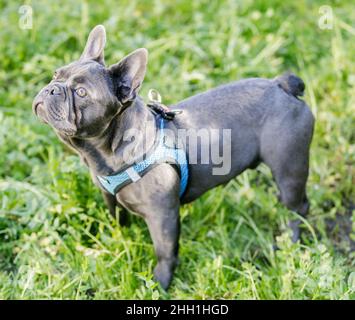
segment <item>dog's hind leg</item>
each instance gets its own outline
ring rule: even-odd
[[[289,209],[296,212],[303,217],[307,217],[306,216],[309,210],[309,204],[306,193],[306,184],[308,173],[308,164],[307,169],[303,167],[294,166],[290,164],[286,164],[284,168],[286,172],[277,171],[273,171],[276,183],[280,191],[279,200]],[[292,241],[295,242],[299,239],[300,235],[300,231],[299,226],[301,222],[300,219],[291,219],[289,223],[289,227],[291,228],[293,234],[292,237]]]
[[[306,183],[308,178],[309,164],[309,150],[313,132],[313,116],[307,107],[296,111],[292,110],[282,119],[269,124],[264,131],[261,140],[261,156],[263,160],[270,168],[276,183],[280,192],[279,199],[287,208],[296,212],[303,217],[307,215],[309,208],[309,204],[306,193]],[[292,239],[295,243],[299,239],[300,233],[299,229],[300,219],[293,219],[288,223],[293,233]]]

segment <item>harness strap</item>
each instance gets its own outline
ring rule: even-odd
[[[182,197],[186,189],[188,181],[188,166],[186,154],[184,150],[176,146],[173,148],[165,143],[166,136],[164,132],[164,118],[160,118],[159,135],[159,140],[157,145],[153,152],[143,161],[131,166],[130,167],[115,174],[107,176],[96,176],[105,190],[114,195],[125,186],[131,183],[137,182],[148,171],[160,163],[175,163],[180,168],[180,191],[179,196]]]

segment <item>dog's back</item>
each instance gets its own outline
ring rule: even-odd
[[[303,95],[305,87],[304,82],[298,77],[290,73],[286,73],[274,79],[254,78],[245,79],[222,85],[204,92],[188,98],[172,106],[171,109],[179,109],[183,110],[183,114],[176,118],[178,126],[183,127],[186,119],[188,128],[205,128],[204,118],[209,120],[208,126],[214,125],[218,128],[232,128],[236,121],[240,120],[250,122],[248,125],[253,125],[255,121],[259,122],[260,118],[264,118],[268,111],[272,112],[280,107],[284,108],[291,105],[297,105],[301,106],[306,105],[298,97]]]

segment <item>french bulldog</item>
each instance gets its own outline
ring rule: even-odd
[[[120,171],[141,157],[140,141],[133,149],[124,137],[126,131],[132,128],[142,133],[146,151],[154,145],[159,130],[155,115],[147,106],[138,94],[146,72],[148,56],[147,50],[143,48],[136,50],[112,66],[105,66],[104,55],[106,36],[104,26],[98,25],[90,33],[84,51],[79,59],[55,71],[52,81],[41,90],[33,101],[33,112],[44,122],[52,126],[60,139],[77,153],[89,169],[94,183],[102,189],[103,197],[111,214],[116,215],[116,207],[120,208],[119,221],[123,226],[127,221],[127,210],[144,218],[149,229],[158,261],[154,269],[154,276],[164,290],[169,287],[178,259],[179,223],[179,209],[181,205],[191,202],[216,186],[225,184],[248,168],[255,169],[262,161],[270,168],[279,191],[279,200],[289,209],[305,217],[309,207],[305,189],[309,168],[309,153],[313,132],[314,118],[310,109],[304,101],[299,98],[303,94],[305,87],[303,81],[295,75],[288,73],[273,79],[255,78],[245,79],[215,88],[189,98],[170,106],[170,110],[182,110],[181,114],[166,122],[166,128],[172,131],[210,129],[227,130],[230,134],[227,150],[230,155],[230,168],[222,174],[214,174],[215,167],[213,161],[201,163],[202,151],[195,155],[189,154],[189,140],[181,141],[188,159],[196,158],[194,162],[188,160],[188,185],[183,195],[179,197],[180,177],[178,170],[170,163],[162,162],[155,166],[136,181],[126,185],[115,194],[110,194],[98,180],[98,176],[108,176]],[[299,238],[299,220],[290,220],[294,242]],[[210,139],[207,146],[221,151],[218,139]],[[200,139],[197,143],[198,149],[206,146]]]

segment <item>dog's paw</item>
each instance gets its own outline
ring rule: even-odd
[[[172,279],[173,273],[173,267],[171,267],[171,264],[164,262],[159,262],[155,268],[154,271],[154,278],[160,285],[164,290],[167,290],[170,285]]]

